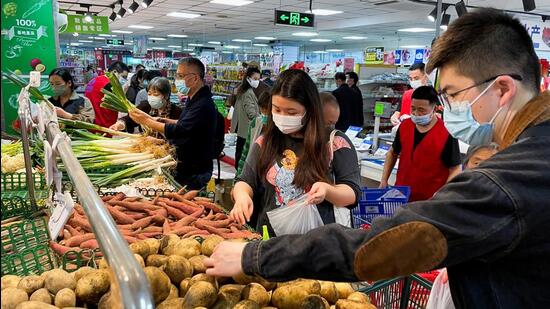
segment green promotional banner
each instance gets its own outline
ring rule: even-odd
[[[57,66],[56,34],[55,33],[52,0],[38,0],[34,1],[22,0],[2,1],[1,28],[2,35],[1,44],[1,68],[2,72],[13,71],[28,79],[28,73],[34,69],[41,70],[46,74]],[[12,126],[17,118],[18,98],[20,88],[7,80],[2,79],[2,103],[3,129],[7,132],[12,134],[16,132]],[[46,84],[44,78],[42,84]]]
[[[84,34],[109,34],[109,24],[107,16],[91,16],[92,20],[90,21],[86,21],[83,15],[67,15],[68,19],[67,26],[63,29],[61,29],[61,32],[77,33]]]

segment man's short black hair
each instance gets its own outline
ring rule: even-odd
[[[136,70],[140,70],[140,68],[143,69],[145,69],[145,66],[141,64],[139,64],[136,66]]]
[[[143,73],[143,80],[145,80],[150,81],[156,77],[162,77],[162,72],[161,74],[160,70],[148,70]]]
[[[414,63],[414,64],[410,66],[409,71],[420,70],[421,72],[425,72],[425,64],[421,62],[419,63]]]
[[[339,72],[335,74],[334,78],[337,80],[344,81],[345,83],[346,77],[345,73],[341,72]]]
[[[412,95],[412,99],[423,100],[427,100],[432,106],[439,103],[438,95],[434,87],[430,86],[423,86],[419,87],[414,91]]]
[[[111,63],[108,68],[108,72],[113,72],[115,71],[119,73],[123,73],[124,71],[129,72],[129,69],[127,65],[120,61],[116,61],[112,63]]]
[[[359,80],[358,74],[352,71],[345,74],[348,75],[350,79],[351,79],[354,81],[354,85],[355,83],[356,85]]]
[[[205,67],[203,63],[197,58],[193,58],[189,57],[191,58],[185,58],[181,59],[178,63],[178,65],[184,65],[193,67],[197,72],[194,72],[198,74],[201,79],[204,79],[205,75]]]

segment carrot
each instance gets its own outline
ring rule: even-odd
[[[232,221],[231,219],[227,219],[218,221],[210,221],[205,218],[203,219],[198,219],[197,222],[198,223],[205,225],[206,225],[217,228],[228,228]]]
[[[193,190],[186,192],[182,197],[187,200],[191,200],[198,196],[199,192],[198,190]]]
[[[103,202],[107,202],[112,199],[113,199],[113,196],[108,195],[106,196],[102,196],[101,198]]]
[[[112,207],[107,206],[107,209],[110,213],[113,218],[117,223],[126,224],[131,224],[135,222],[135,220],[131,217],[127,215],[122,212],[117,210]]]
[[[195,212],[199,208],[198,206],[196,207],[187,205],[181,202],[175,201],[168,199],[164,198],[160,198],[158,203],[163,202],[169,206],[174,207],[182,211],[187,214],[191,214]]]
[[[223,211],[223,209],[219,206],[214,203],[200,200],[195,202],[197,203],[197,204],[206,208],[212,210],[216,213],[224,212]]]
[[[142,219],[138,220],[131,224],[131,228],[133,229],[144,228],[150,225],[153,218],[154,217],[149,216]]]
[[[159,205],[163,206],[165,210],[166,210],[168,215],[174,216],[178,220],[183,218],[187,215],[186,214],[178,209],[171,207],[167,205],[163,202],[159,202]]]
[[[163,224],[163,234],[170,234],[171,230],[171,228],[170,223],[168,219],[165,219],[165,220]]]
[[[81,243],[80,246],[81,248],[94,249],[99,248],[99,245],[96,239],[91,239]]]
[[[88,234],[78,235],[74,236],[66,240],[65,245],[69,247],[76,247],[80,245],[81,243],[95,238],[95,235],[92,233],[86,233]]]
[[[204,197],[194,197],[194,200],[197,201],[203,201],[212,203],[214,201],[210,198]]]

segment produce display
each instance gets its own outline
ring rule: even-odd
[[[1,151],[1,173],[14,173],[19,171],[24,170],[25,166],[22,147],[22,143],[19,141],[14,142],[6,144],[2,144]]]

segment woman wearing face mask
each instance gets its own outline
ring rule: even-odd
[[[49,82],[53,92],[53,96],[48,99],[56,108],[57,116],[61,118],[83,121],[93,123],[95,115],[90,100],[85,97],[81,96],[74,91],[76,88],[73,78],[69,71],[63,68],[56,68],[49,74]]]
[[[268,211],[287,205],[300,196],[307,193],[307,203],[316,205],[324,224],[335,223],[334,207],[354,207],[361,193],[359,182],[360,175],[356,152],[348,138],[340,131],[335,136],[331,153],[328,143],[329,139],[323,117],[323,111],[317,88],[307,73],[300,70],[287,70],[281,74],[272,91],[272,97],[270,105],[271,114],[268,118],[266,132],[258,138],[251,148],[242,172],[238,177],[233,192],[235,204],[230,216],[240,224],[249,221],[253,212],[258,214],[257,229],[267,224],[270,235],[275,235],[266,215]],[[253,204],[253,199],[262,201]]]
[[[247,70],[242,82],[237,91],[235,105],[231,123],[231,133],[237,133],[237,142],[235,154],[235,166],[237,167],[243,151],[247,136],[248,128],[251,121],[256,118],[259,114],[258,100],[253,90],[258,87],[260,82],[260,71],[255,67],[249,67]]]

